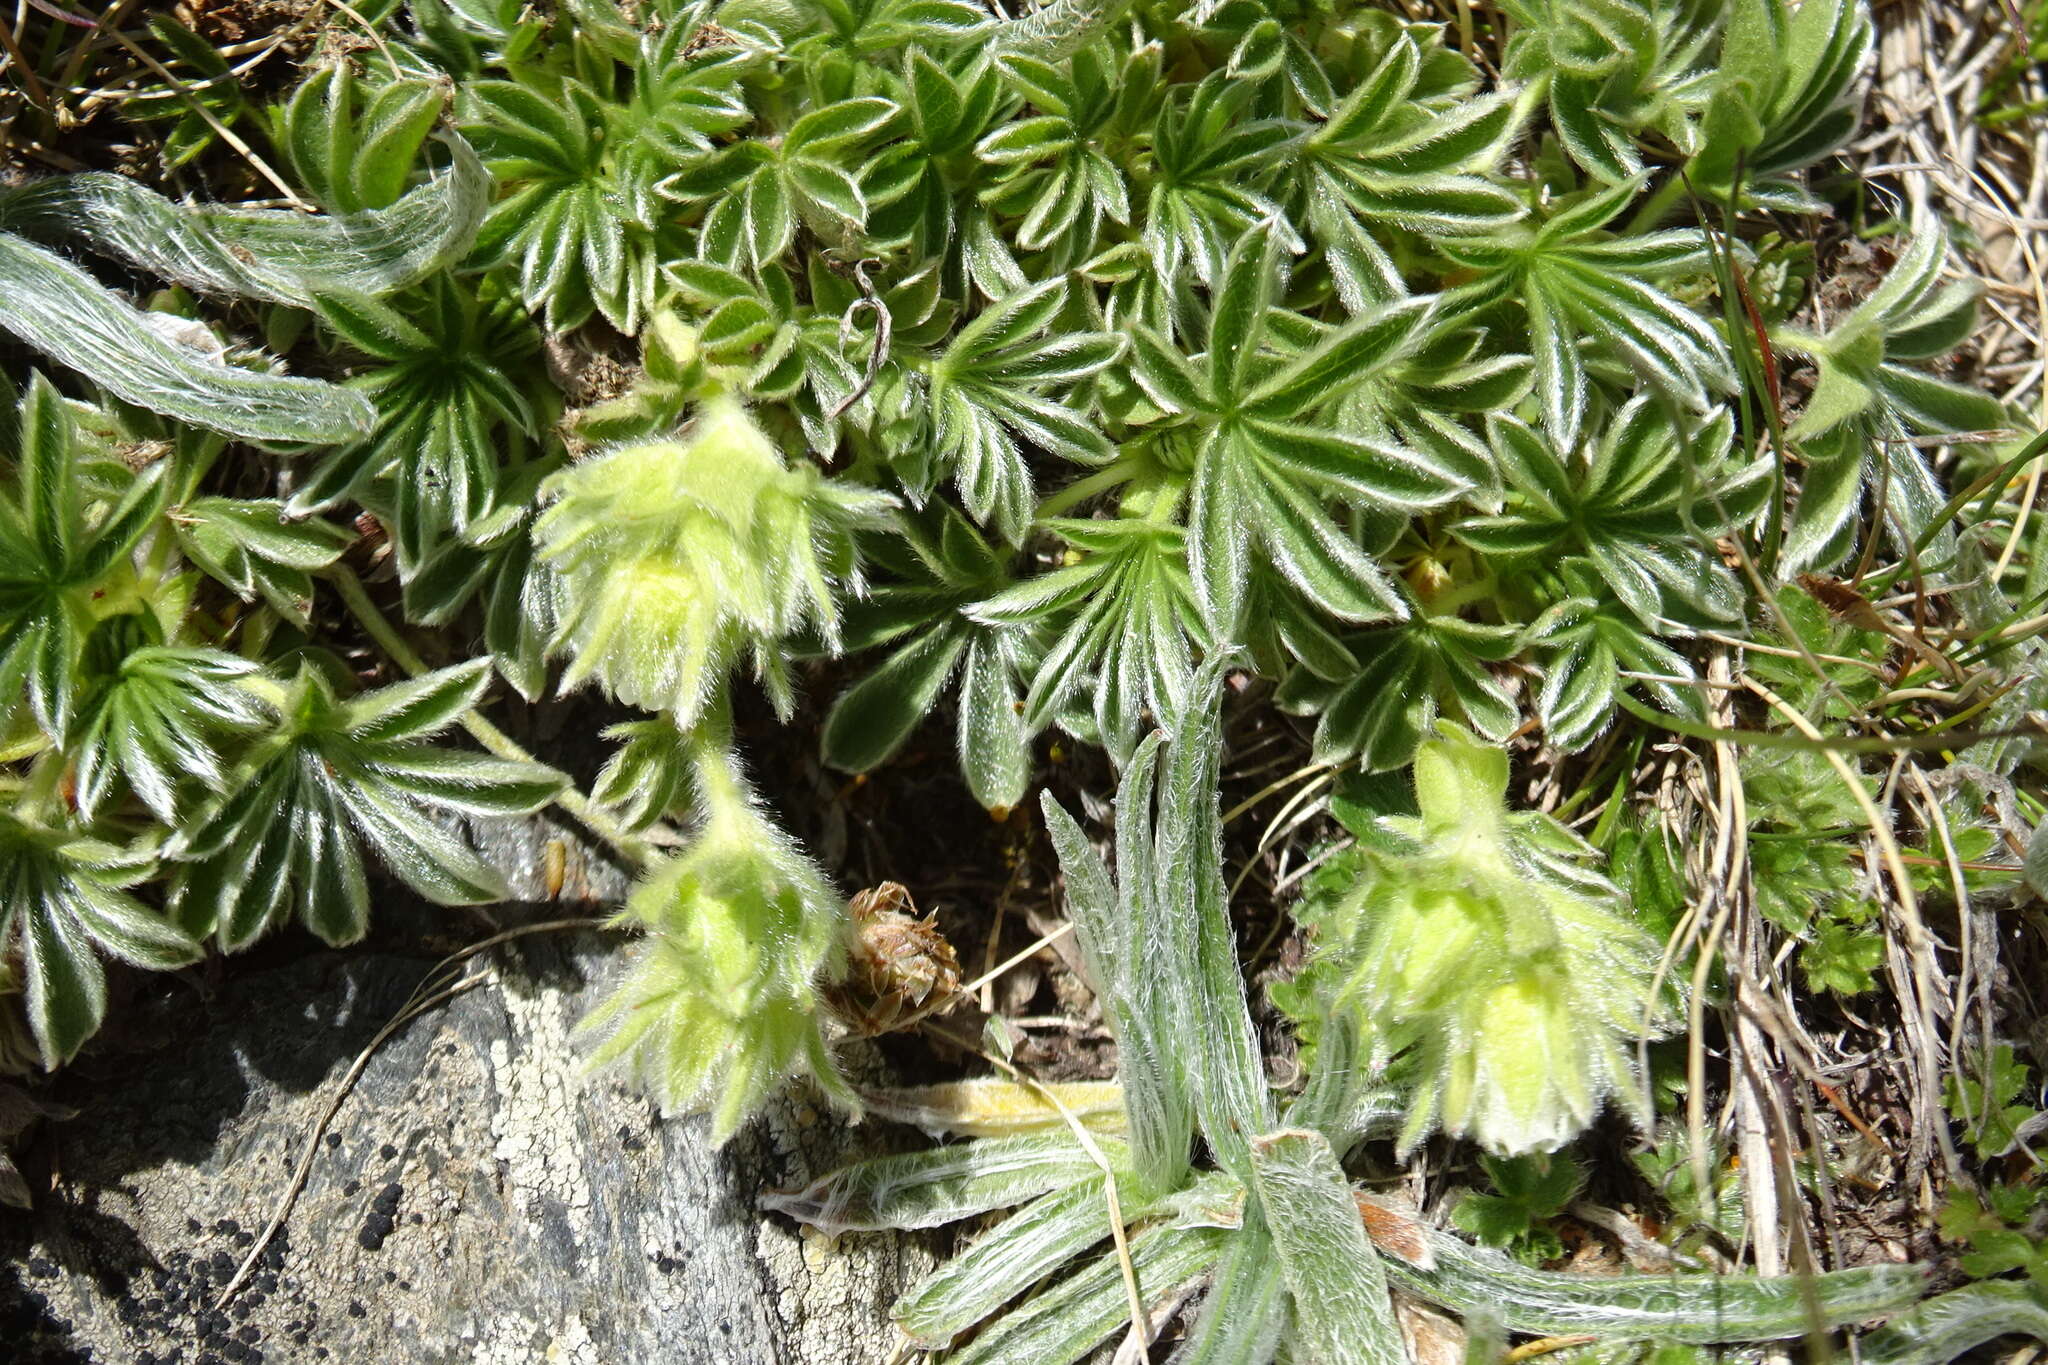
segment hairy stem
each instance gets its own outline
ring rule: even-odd
[[[370,597],[359,577],[348,566],[337,563],[325,573],[352,615],[390,659],[413,677],[430,670]],[[570,784],[553,802],[637,868],[651,861],[650,843],[629,833],[600,809],[580,788]],[[522,762],[538,762],[530,752],[479,713],[472,711],[463,716],[460,723],[485,749],[499,757]]]

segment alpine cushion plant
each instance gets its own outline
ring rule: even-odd
[[[221,103],[308,210],[171,201],[136,180],[95,172],[0,189],[0,326],[60,368],[14,373],[0,415],[0,800],[0,971],[46,1066],[72,1058],[103,1016],[112,962],[163,970],[297,923],[334,945],[363,937],[376,876],[453,906],[506,894],[453,824],[561,804],[636,866],[619,925],[639,931],[590,1026],[593,1050],[725,1140],[792,1078],[857,1108],[835,1060],[861,925],[772,810],[792,735],[830,767],[885,784],[945,749],[1023,870],[1032,789],[1086,789],[1100,748],[1119,792],[1114,876],[1059,799],[1042,803],[1089,979],[1118,1042],[1122,1126],[1007,1135],[854,1168],[774,1203],[829,1228],[920,1226],[1019,1208],[898,1306],[906,1332],[969,1359],[1066,1360],[1147,1319],[1164,1288],[1212,1274],[1182,1358],[1399,1358],[1387,1284],[1509,1328],[1710,1342],[1773,1339],[1883,1311],[1911,1293],[1904,1271],[1770,1283],[1560,1277],[1367,1212],[1351,1182],[1437,1137],[1507,1160],[1560,1150],[1612,1102],[1649,1127],[1658,1078],[1634,1053],[1675,1023],[1652,926],[1697,869],[1649,871],[1638,778],[1685,741],[1793,746],[1752,682],[1804,718],[1984,756],[1947,729],[2037,712],[2040,573],[2003,475],[1942,443],[2007,425],[2005,406],[1960,382],[1977,301],[1932,210],[1893,219],[1828,179],[1857,130],[1874,23],[1856,0],[1498,0],[1439,28],[1392,4],[1058,0],[1016,13],[959,0],[579,0],[555,6],[379,0],[376,56],[327,49],[286,100]],[[1227,691],[1265,743],[1303,758],[1300,806],[1360,815],[1292,914],[1307,965],[1273,991],[1305,1052],[1301,1085],[1271,1085],[1247,1008],[1225,883],[1217,776],[1239,753]],[[1756,928],[1839,994],[1877,980],[1864,926],[1890,923],[1835,802],[1820,874],[1798,877],[1771,841],[1822,826],[1745,759]],[[528,701],[589,687],[632,709],[589,796],[520,752],[489,720],[496,678]],[[1855,307],[1821,317],[1812,286],[1852,231],[1893,259]],[[1962,480],[2014,528],[2002,558],[1948,527]],[[2017,742],[1985,759],[1987,801],[2032,816]],[[134,305],[59,251],[77,245],[166,290]],[[224,185],[190,127],[164,148],[201,185]],[[1784,579],[1856,563],[1857,581],[1820,604]],[[1911,856],[1998,855],[1984,828]],[[1807,787],[1836,775],[1812,753],[1783,769]],[[1867,629],[1877,617],[1912,598],[1911,628]]]

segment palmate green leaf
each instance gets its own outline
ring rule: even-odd
[[[1491,238],[1444,239],[1437,244],[1449,257],[1481,274],[1445,305],[1455,313],[1484,307],[1505,296],[1518,300],[1525,316],[1545,430],[1561,450],[1576,446],[1592,395],[1581,340],[1593,343],[1690,411],[1706,414],[1717,396],[1736,387],[1728,345],[1704,315],[1661,288],[1674,277],[1705,274],[1708,256],[1704,234],[1692,229],[1614,236],[1604,230],[1635,198],[1640,182],[1633,179],[1568,200],[1543,222]]]
[[[1254,3],[1207,3],[1195,6],[1184,23],[1191,28],[1199,27],[1199,42],[1219,52],[1229,52],[1220,68],[1241,80],[1264,82],[1270,87],[1267,97],[1292,114],[1299,112],[1318,119],[1327,117],[1337,101],[1329,72],[1317,54],[1317,25],[1297,23],[1301,13],[1284,3],[1259,0]]]
[[[260,442],[340,441],[367,431],[374,413],[365,399],[323,381],[239,368],[170,338],[157,325],[61,256],[11,233],[0,231],[0,329],[123,400],[190,424]]]
[[[1604,183],[1622,183],[1642,169],[1637,141],[1649,133],[1683,149],[1691,146],[1690,121],[1715,89],[1707,61],[1715,35],[1719,7],[1686,0],[1504,0],[1503,8],[1515,23],[1515,35],[1503,59],[1503,75],[1546,95],[1552,125],[1572,159]]]
[[[815,109],[796,120],[778,143],[749,140],[695,154],[658,185],[663,196],[704,206],[697,255],[728,267],[758,272],[788,252],[799,224],[813,224],[841,237],[866,223],[870,200],[848,166],[858,157],[857,148],[878,135],[899,113],[895,102],[876,96],[864,96]]]
[[[162,970],[184,965],[200,956],[197,944],[126,890],[153,873],[153,860],[64,828],[29,823],[0,812],[0,948],[19,957],[25,978],[29,1023],[44,1067],[50,1071],[70,1060],[101,1023],[108,1002],[100,953],[140,967]]]
[[[175,509],[170,521],[181,552],[197,567],[247,602],[262,601],[285,618],[303,628],[308,624],[313,597],[312,572],[332,564],[355,540],[353,533],[321,518],[287,520],[283,506],[275,499],[235,499],[202,496]]]
[[[853,773],[870,771],[894,756],[955,677],[959,677],[958,747],[963,774],[974,797],[990,811],[1005,812],[1021,800],[1029,779],[1029,756],[1015,677],[1018,664],[1012,632],[980,626],[963,618],[914,637],[836,700],[821,736],[825,761]]]
[[[346,944],[366,933],[369,908],[366,849],[411,889],[438,904],[482,904],[510,894],[504,879],[434,818],[433,814],[508,815],[532,813],[559,793],[564,779],[548,768],[433,747],[426,741],[475,706],[489,677],[489,661],[478,661],[341,700],[318,668],[305,664],[285,691],[276,728],[256,741],[225,789],[180,832],[170,851],[180,863],[171,900],[177,921],[195,935],[212,934],[230,952],[247,946],[289,912],[328,943]]]
[[[1527,639],[1538,648],[1544,678],[1534,701],[1551,742],[1567,753],[1583,749],[1613,721],[1619,694],[1637,688],[1666,712],[1704,721],[1705,713],[1697,691],[1688,684],[1696,677],[1692,662],[1651,633],[1639,617],[1608,593],[1594,564],[1580,560],[1561,564],[1558,575],[1569,595],[1553,605],[1527,629]],[[1622,671],[1648,676],[1624,680]]]
[[[1731,6],[1723,29],[1717,84],[1699,122],[1699,143],[1686,167],[1688,179],[1700,193],[1727,201],[1740,174],[1745,200],[1774,208],[1811,212],[1822,206],[1798,186],[1794,174],[1832,154],[1851,138],[1859,122],[1859,81],[1876,41],[1870,13],[1858,0],[1828,0],[1791,7],[1782,0],[1742,0]]]
[[[219,791],[229,764],[222,748],[229,738],[260,725],[262,709],[255,695],[239,684],[258,670],[255,663],[218,650],[147,645],[123,650],[115,671],[92,691],[82,707],[73,754],[77,808],[90,820],[114,792],[117,776],[168,826],[178,823],[180,786],[189,780]]]
[[[1347,1180],[1334,1152],[1320,1132],[1284,1129],[1254,1139],[1251,1145],[1253,1183],[1293,1302],[1297,1327],[1306,1341],[1314,1343],[1317,1358],[1333,1365],[1404,1365],[1409,1356],[1388,1293],[1386,1275],[1368,1239]]]
[[[742,32],[719,33],[709,21],[713,6],[665,3],[655,22],[623,12],[618,14],[620,35],[616,58],[630,65],[631,89],[626,116],[646,148],[673,157],[688,149],[701,149],[748,118],[742,83],[761,62],[765,46]]]
[[[1123,349],[1121,339],[1110,333],[1067,331],[1056,326],[1066,295],[1064,280],[1055,279],[999,299],[970,322],[928,366],[931,434],[936,461],[952,470],[963,504],[978,522],[991,522],[1012,544],[1023,538],[1035,490],[1022,444],[1079,464],[1106,464],[1114,452],[1097,427],[1053,399],[1053,392],[1083,381],[1112,363]]]
[[[1320,713],[1312,749],[1317,763],[1343,763],[1355,759],[1370,773],[1405,767],[1442,714],[1457,716],[1493,741],[1504,741],[1520,722],[1520,707],[1491,669],[1520,653],[1524,633],[1519,625],[1490,625],[1423,611],[1394,626],[1353,637],[1347,646],[1356,663],[1336,679],[1324,680],[1305,666],[1292,673],[1276,696],[1276,705],[1302,713]]]
[[[508,81],[479,81],[464,87],[465,131],[475,141],[496,182],[510,191],[493,204],[479,236],[478,252],[484,259],[516,267],[524,300],[542,307],[550,330],[567,330],[599,310],[620,330],[634,332],[651,298],[658,250],[653,166],[645,157],[607,160],[609,145],[602,103],[584,86],[569,80],[539,90]]]
[[[1275,301],[1284,283],[1276,228],[1263,223],[1238,240],[1213,294],[1204,362],[1186,362],[1165,338],[1141,326],[1132,332],[1133,377],[1172,423],[1190,428],[1197,441],[1186,541],[1193,588],[1211,629],[1224,639],[1237,637],[1255,551],[1314,605],[1342,619],[1360,621],[1398,617],[1405,609],[1384,572],[1327,509],[1330,502],[1381,509],[1415,509],[1446,503],[1465,487],[1463,480],[1422,453],[1350,435],[1315,420],[1312,415],[1408,352],[1421,339],[1431,304],[1425,300],[1397,301],[1342,328],[1316,336],[1292,357],[1275,355]]]
[[[1418,452],[1431,463],[1471,485],[1462,497],[1470,504],[1491,509],[1498,505],[1499,475],[1490,449],[1476,422],[1487,413],[1510,411],[1528,394],[1533,378],[1532,361],[1512,346],[1501,351],[1502,340],[1453,316],[1433,311],[1418,342],[1402,356],[1350,385],[1332,414],[1335,425],[1382,444]]]
[[[964,0],[800,0],[796,8],[822,30],[809,44],[834,49],[839,53],[862,60],[914,44],[939,53],[952,50],[967,42],[990,37],[992,26],[987,11]],[[798,55],[812,55],[801,46]]]
[[[1254,575],[1244,619],[1246,624],[1244,648],[1251,662],[1260,673],[1283,678],[1297,663],[1315,677],[1332,683],[1350,677],[1357,663],[1330,622],[1311,608],[1285,581],[1269,571]]]
[[[1119,761],[1129,759],[1145,714],[1169,726],[1182,714],[1191,678],[1193,652],[1210,638],[1194,599],[1180,529],[1145,517],[1090,521],[1055,519],[1044,524],[1085,554],[1079,563],[1031,578],[967,608],[970,618],[990,627],[1044,630],[1052,636],[1032,673],[1021,719],[1027,733],[1042,728],[1093,679],[1092,714],[1100,740]]]
[[[883,763],[900,748],[917,724],[929,713],[954,674],[970,642],[968,628],[950,623],[914,637],[835,701],[821,736],[824,758],[832,766],[854,772],[867,772]]]
[[[680,808],[688,787],[690,755],[683,734],[666,717],[649,720],[626,722],[606,728],[600,736],[618,745],[592,785],[591,800],[614,815],[628,832],[637,833]]]
[[[1774,345],[1812,358],[1820,371],[1815,393],[1790,434],[1796,438],[1824,435],[1843,424],[1865,418],[1865,425],[1896,421],[1916,432],[1947,434],[1994,428],[2004,423],[2003,407],[1993,398],[1897,363],[1897,359],[1928,359],[1944,354],[1962,342],[1974,317],[1975,290],[1970,284],[1943,288],[1940,271],[1949,246],[1945,227],[1924,215],[1916,220],[1887,278],[1823,337],[1785,326],[1773,332]]]
[[[1159,279],[1172,282],[1190,270],[1202,284],[1213,286],[1221,280],[1230,251],[1255,223],[1272,220],[1281,243],[1290,251],[1303,248],[1276,201],[1262,190],[1282,161],[1278,150],[1297,135],[1295,127],[1282,119],[1247,118],[1245,109],[1254,94],[1254,83],[1233,81],[1222,71],[1212,73],[1195,87],[1184,108],[1173,100],[1162,106],[1152,131],[1155,172],[1147,198],[1142,236]]]
[[[1481,1165],[1494,1192],[1468,1191],[1452,1210],[1452,1222],[1475,1236],[1482,1245],[1507,1249],[1526,1263],[1555,1258],[1561,1245],[1548,1225],[1581,1190],[1585,1171],[1563,1156],[1536,1154],[1512,1158],[1481,1156]]]
[[[866,772],[890,759],[956,678],[958,683],[957,741],[962,770],[975,797],[987,808],[1006,811],[1021,802],[1029,778],[1030,760],[1017,679],[1025,643],[1023,631],[979,623],[966,614],[973,604],[1011,584],[1008,566],[965,516],[941,501],[917,513],[900,513],[890,536],[873,539],[876,556],[897,581],[878,586],[849,608],[845,642],[849,650],[887,644],[890,656],[835,700],[821,735],[826,762],[851,771]]]
[[[555,461],[533,461],[503,472],[497,492],[500,505],[484,523],[471,525],[471,538],[447,537],[429,553],[404,586],[407,619],[421,625],[448,625],[474,601],[481,612],[484,644],[497,671],[524,699],[535,700],[544,692],[547,677],[546,648],[556,629],[556,586],[552,570],[538,561],[531,530],[537,511],[533,505],[537,486],[556,470]]]
[[[1870,501],[1883,497],[1883,528],[1900,544],[1911,544],[1924,532],[1932,532],[1932,560],[1946,560],[1954,551],[1953,531],[1931,525],[1944,501],[1942,484],[1904,426],[1895,421],[1849,423],[1803,443],[1806,468],[1779,560],[1786,569],[1824,568],[1841,563],[1855,551],[1861,528],[1860,512]]]
[[[960,227],[970,217],[969,206],[993,177],[988,167],[972,158],[972,147],[1006,118],[1014,104],[995,68],[970,51],[947,66],[919,48],[907,50],[900,69],[883,68],[876,73],[884,87],[904,111],[891,130],[898,135],[860,169],[861,191],[874,209],[867,224],[868,236],[876,244],[909,249],[920,258],[946,257],[958,246]]]
[[[445,275],[412,294],[387,302],[336,297],[323,301],[319,311],[325,327],[368,361],[348,383],[371,396],[379,414],[375,431],[326,457],[292,501],[298,510],[314,510],[350,497],[372,500],[364,485],[388,476],[393,537],[407,578],[452,534],[466,533],[493,508],[506,455],[538,431],[543,414],[527,395],[546,391],[534,327],[509,299],[474,292]]]
[[[1940,273],[1948,248],[1947,230],[1929,217],[1916,218],[1892,269],[1880,285],[1823,337],[1786,326],[1772,332],[1775,347],[1813,359],[1819,375],[1813,394],[1789,434],[1801,444],[1807,470],[1780,557],[1786,568],[1826,567],[1853,551],[1861,508],[1882,498],[1886,525],[1898,541],[1909,544],[1921,535],[1944,500],[1939,481],[1912,437],[2003,429],[2009,416],[1993,397],[1945,381],[1899,361],[1937,357],[1958,344],[1975,314],[1972,287],[1943,288]],[[1954,551],[1953,535],[1943,527],[1932,542],[1934,555],[1943,559]]]
[[[133,593],[133,551],[161,513],[166,489],[161,462],[134,476],[110,506],[96,501],[84,486],[84,456],[71,410],[41,374],[34,376],[8,424],[17,444],[15,478],[0,488],[0,733],[8,729],[24,696],[37,725],[52,742],[65,743],[79,702],[78,668],[85,639],[104,610]]]
[[[1382,237],[1391,231],[1467,237],[1503,227],[1523,215],[1523,203],[1513,191],[1489,178],[1518,132],[1519,114],[1505,91],[1434,107],[1414,98],[1425,64],[1421,42],[1407,33],[1393,41],[1381,62],[1302,143],[1296,168],[1310,232],[1323,250],[1344,306],[1356,313],[1407,292]]]
[[[515,81],[465,81],[460,105],[467,128],[502,190],[478,236],[477,257],[516,267],[525,302],[543,309],[550,330],[564,331],[598,312],[623,333],[636,333],[655,301],[657,262],[684,257],[683,233],[656,187],[688,160],[709,150],[712,138],[742,126],[752,117],[736,86],[753,61],[753,48],[729,42],[706,41],[702,10],[688,21],[653,26],[635,42],[629,35],[623,50],[595,57],[579,78],[520,67]],[[616,82],[631,91],[624,101],[611,97]],[[630,57],[630,74],[620,75],[616,62]]]
[[[1683,432],[1668,410],[1644,394],[1616,413],[1589,459],[1580,462],[1512,416],[1494,416],[1488,427],[1508,492],[1502,512],[1453,523],[1452,535],[1488,556],[1504,562],[1537,562],[1563,554],[1588,558],[1613,594],[1649,626],[1671,619],[1729,620],[1739,611],[1740,586],[1713,546],[1713,537],[1743,528],[1761,512],[1770,469],[1763,459],[1737,465],[1730,456],[1731,434],[1725,412],[1692,433]]]
[[[1013,239],[1023,250],[1038,251],[1058,246],[1058,258],[1075,263],[1087,257],[1101,239],[1105,221],[1128,227],[1132,216],[1131,187],[1123,167],[1104,147],[1111,140],[1150,124],[1162,60],[1160,49],[1146,44],[1119,60],[1106,44],[1090,44],[1075,53],[1067,71],[1036,58],[1010,54],[997,63],[1010,87],[1042,113],[1004,124],[977,142],[975,156],[997,168],[997,183],[982,191],[980,199],[999,215],[1017,218]]]

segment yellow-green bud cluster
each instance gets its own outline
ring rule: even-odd
[[[630,896],[619,920],[644,930],[621,983],[585,1024],[606,1037],[593,1060],[627,1059],[665,1109],[675,1112],[711,1111],[714,1140],[722,1142],[789,1077],[809,1072],[840,1100],[852,1103],[831,1062],[821,1027],[820,983],[843,968],[844,903],[788,836],[759,811],[720,742],[697,739],[692,746],[702,822],[690,846],[652,871]]]
[[[1437,1127],[1504,1155],[1554,1150],[1590,1124],[1608,1097],[1639,1105],[1632,1042],[1669,1026],[1669,1003],[1653,995],[1661,944],[1631,918],[1616,886],[1585,865],[1593,850],[1546,816],[1506,812],[1507,759],[1504,752],[1447,721],[1418,754],[1414,770],[1419,817],[1386,817],[1389,846],[1368,852],[1358,886],[1317,920],[1317,953],[1333,1009],[1355,1014],[1381,1066],[1402,1055],[1413,1068],[1415,1091],[1402,1143],[1410,1147]]]
[[[550,479],[541,491],[551,504],[535,524],[536,545],[558,573],[558,630],[550,650],[572,656],[561,683],[564,691],[594,679],[621,702],[672,714],[681,727],[693,723],[740,657],[748,653],[780,704],[786,704],[787,686],[778,643],[811,624],[831,643],[836,634],[835,584],[856,586],[850,530],[884,513],[893,501],[885,495],[827,481],[808,463],[793,468],[735,398],[711,397],[681,438],[625,446],[580,462]]]

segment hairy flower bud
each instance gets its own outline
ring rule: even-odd
[[[1627,914],[1615,886],[1583,865],[1592,850],[1540,813],[1510,814],[1505,807],[1507,756],[1459,727],[1442,722],[1415,762],[1419,817],[1382,820],[1392,840],[1366,854],[1359,884],[1316,919],[1317,979],[1325,983],[1331,1009],[1354,1015],[1383,1065],[1399,1053],[1411,1060],[1416,1087],[1402,1144],[1411,1146],[1437,1127],[1504,1155],[1553,1150],[1590,1124],[1608,1097],[1637,1100],[1629,1042],[1648,1027],[1659,1032],[1670,1023],[1668,1004],[1651,994],[1660,944]]]
[[[722,395],[706,402],[691,428],[679,438],[626,446],[579,463],[551,478],[541,491],[551,504],[534,525],[535,544],[559,574],[558,630],[550,649],[572,656],[561,685],[565,691],[593,679],[622,702],[673,714],[680,725],[692,724],[739,658],[749,653],[780,704],[786,695],[778,646],[785,637],[811,623],[831,642],[836,628],[835,586],[858,586],[850,533],[893,504],[887,495],[826,480],[808,463],[793,469],[737,400]]]
[[[842,901],[789,837],[759,811],[719,739],[693,740],[693,763],[703,819],[692,845],[651,872],[630,896],[618,920],[646,931],[621,982],[584,1025],[606,1036],[593,1061],[628,1060],[666,1110],[713,1113],[713,1139],[722,1143],[785,1079],[809,1072],[837,1098],[854,1107],[830,1059],[822,1030],[820,984],[842,971],[847,914]]]

